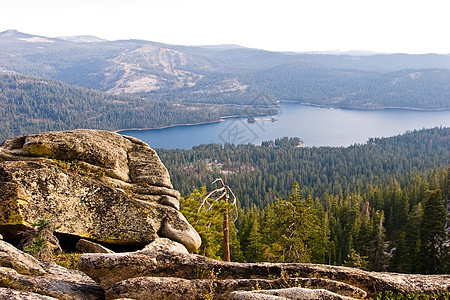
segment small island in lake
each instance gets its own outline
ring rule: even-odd
[[[247,122],[250,123],[255,123],[257,121],[269,121],[274,122],[278,120],[274,118],[256,118],[252,116],[251,116],[247,118]]]

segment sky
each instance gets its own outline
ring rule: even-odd
[[[44,0],[2,0],[0,4],[0,31],[15,29],[26,33],[51,37],[81,35],[94,35],[108,40],[129,39],[140,39],[172,44],[198,45],[236,44],[248,47],[277,51],[303,52],[308,51],[344,51],[355,50],[392,53],[431,53],[450,54],[450,40],[447,33],[450,28],[449,5],[447,0],[276,0],[272,1],[234,0]]]

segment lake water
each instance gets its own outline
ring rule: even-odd
[[[306,146],[347,146],[357,143],[363,143],[371,137],[387,137],[397,135],[412,130],[439,126],[450,127],[450,110],[442,111],[419,111],[399,109],[367,110],[324,108],[303,105],[295,103],[282,103],[280,110],[280,115],[274,116],[275,122],[270,121],[270,117],[261,117],[268,120],[258,120],[254,123],[248,123],[246,118],[230,118],[222,122],[206,124],[185,126],[179,126],[161,129],[143,130],[126,130],[119,133],[138,138],[149,144],[153,148],[160,148],[173,149],[178,148],[189,149],[196,145],[212,143],[232,143],[237,144],[248,143],[259,144],[263,141],[271,140],[287,136],[301,138]]]

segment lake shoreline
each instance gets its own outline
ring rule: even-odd
[[[405,110],[431,112],[448,111],[450,108],[432,109],[425,109],[410,107],[388,107],[374,108],[346,106],[336,106],[316,104],[308,102],[303,102],[292,100],[279,100],[279,103],[289,103],[298,104],[306,106],[322,108],[329,109],[349,109],[365,111],[371,111],[392,109]],[[247,118],[251,116],[270,116],[274,114],[253,114],[251,115],[233,115],[223,116],[218,120],[214,120],[201,122],[177,124],[161,126],[145,128],[130,128],[114,130],[113,132],[118,133],[125,131],[134,131],[157,130],[165,129],[184,126],[191,126],[213,124],[223,122],[228,119],[235,118]],[[276,107],[280,108],[281,105],[274,105],[274,109]]]
[[[333,105],[317,104],[308,102],[304,102],[292,100],[280,100],[281,103],[295,103],[307,106],[317,107],[321,108],[332,109],[347,109],[362,110],[371,111],[378,110],[397,109],[401,110],[424,111],[431,111],[429,112],[438,111],[446,111],[450,110],[450,108],[444,108],[428,109],[424,108],[406,107],[393,107],[395,106],[389,107],[390,106],[382,107],[370,107],[348,106]]]
[[[442,126],[450,126],[450,110],[445,111],[425,112],[409,110],[368,110],[346,109],[326,109],[297,103],[290,104],[286,103],[281,104],[278,116],[271,115],[277,120],[276,122],[264,121],[248,122],[247,116],[242,115],[230,114],[209,122],[196,122],[196,124],[176,124],[169,126],[162,126],[166,130],[158,130],[150,129],[122,130],[118,133],[136,137],[147,143],[153,148],[176,149],[188,149],[203,144],[240,144],[251,143],[257,145],[264,141],[269,141],[284,137],[297,137],[304,141],[304,146],[311,147],[347,147],[352,145],[365,143],[370,138],[395,136],[409,131]],[[254,117],[268,120],[268,117]],[[199,123],[202,126],[192,126]]]
[[[144,128],[138,128],[122,129],[112,131],[115,133],[119,133],[123,131],[137,131],[154,130],[158,130],[171,128],[185,126],[191,126],[202,125],[213,124],[223,122],[227,120],[227,119],[238,118],[247,118],[253,116],[270,116],[274,114],[253,114],[251,115],[235,115],[223,116],[218,120],[212,121],[208,121],[193,123],[175,124],[156,127]]]

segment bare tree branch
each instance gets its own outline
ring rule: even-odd
[[[237,219],[238,215],[237,204],[237,199],[234,193],[229,186],[225,184],[221,178],[216,178],[212,183],[220,182],[221,186],[210,192],[205,196],[204,196],[203,200],[198,209],[197,214],[203,209],[206,212],[210,211],[213,207],[214,202],[220,202],[222,201],[228,204],[231,204],[234,208],[230,213],[228,207],[225,209],[224,216],[224,224],[223,228],[224,236],[224,242],[223,246],[224,250],[224,261],[230,261],[230,256],[229,233],[229,214],[233,215],[232,222],[234,223]],[[212,203],[208,202],[209,199]],[[232,196],[230,201],[230,195]]]

